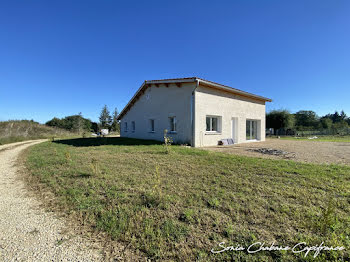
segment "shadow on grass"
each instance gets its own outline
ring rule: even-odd
[[[92,138],[78,138],[70,139],[56,140],[52,142],[56,143],[69,145],[77,147],[81,147],[98,146],[111,145],[131,146],[140,145],[158,145],[163,144],[159,141],[149,140],[135,139],[131,138],[113,137],[94,137]]]

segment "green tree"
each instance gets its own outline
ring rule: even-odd
[[[120,132],[120,128],[119,121],[117,119],[118,115],[118,111],[116,107],[113,113],[112,119],[112,123],[111,130],[116,132]]]
[[[333,123],[333,122],[330,118],[324,117],[322,117],[320,121],[322,126],[322,128],[326,129],[330,129],[332,127]]]
[[[83,128],[83,119],[82,114],[80,111],[76,118],[76,121],[74,123],[74,129],[78,131],[80,133],[82,132]]]
[[[343,109],[339,115],[338,111],[334,111],[336,112],[332,114],[328,114],[323,117],[323,118],[327,118],[331,119],[333,123],[339,123],[337,122],[347,121],[348,118],[344,111]]]
[[[91,127],[92,123],[89,119],[84,118],[81,113],[77,115],[67,116],[64,118],[60,119],[55,117],[51,120],[45,123],[47,124],[45,125],[57,127],[71,131],[78,132],[87,131],[91,131]]]
[[[102,108],[99,119],[100,123],[100,127],[106,129],[110,129],[112,121],[112,118],[108,109],[106,105]]]
[[[62,128],[62,120],[58,118],[54,117],[54,118],[46,122],[45,125],[54,127],[58,127]]]
[[[267,128],[272,128],[276,130],[285,129],[289,129],[294,127],[294,116],[287,110],[273,110],[266,115],[266,124]]]
[[[298,111],[295,115],[295,124],[299,130],[308,129],[316,129],[320,128],[320,123],[319,119],[317,115],[314,111],[300,110],[302,111]]]

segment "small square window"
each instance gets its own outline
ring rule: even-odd
[[[172,132],[176,132],[176,117],[169,117],[170,125],[170,127],[169,131]]]

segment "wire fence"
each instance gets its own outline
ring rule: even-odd
[[[342,128],[335,128],[316,130],[309,130],[303,131],[292,129],[283,129],[274,130],[268,129],[266,133],[267,136],[271,136],[275,135],[282,136],[297,136],[301,137],[316,136],[345,136],[350,135],[350,127],[346,127]]]

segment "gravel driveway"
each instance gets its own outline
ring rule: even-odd
[[[205,149],[240,155],[268,158],[277,159],[289,159],[302,162],[306,162],[322,164],[323,163],[332,164],[341,164],[350,165],[350,143],[342,142],[330,142],[308,141],[302,141],[278,139],[267,139],[266,141],[262,142],[245,143],[231,146],[226,146],[206,147]],[[264,154],[253,150],[263,149],[275,149],[284,151],[290,153],[280,156]]]
[[[36,200],[28,195],[24,185],[22,181],[18,179],[18,168],[15,163],[20,152],[31,145],[42,142],[40,141],[29,141],[0,146],[0,261],[102,261],[102,257],[96,249],[93,249],[92,243],[80,237],[66,232],[66,227],[63,219],[57,218],[53,213],[49,213],[40,208],[40,203]]]

